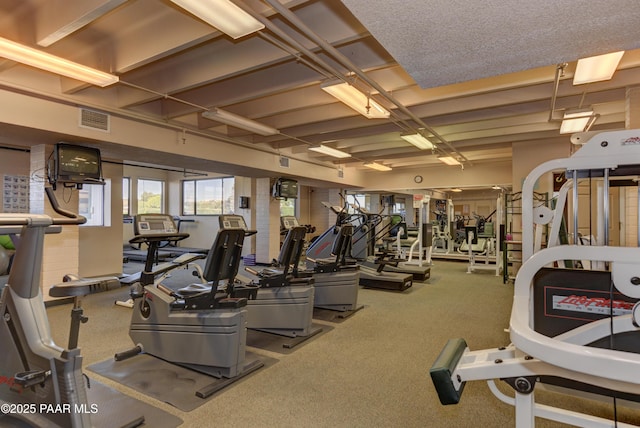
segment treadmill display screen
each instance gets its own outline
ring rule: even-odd
[[[177,229],[171,217],[162,215],[140,215],[136,220],[136,227],[137,231],[136,234],[142,235],[146,234],[169,233],[177,233]]]
[[[245,223],[243,218],[239,216],[233,216],[229,215],[224,217],[221,222],[223,229],[234,228],[238,229],[237,228],[246,230],[247,228],[246,223]]]

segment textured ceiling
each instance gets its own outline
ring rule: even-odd
[[[640,47],[640,4],[637,0],[599,1],[577,0],[487,0],[483,1],[449,0],[410,1],[404,0],[342,0],[345,4],[373,35],[416,81],[423,88],[435,87],[572,61],[585,57],[620,50],[628,50]]]

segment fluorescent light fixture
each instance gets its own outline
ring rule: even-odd
[[[437,159],[444,163],[451,166],[458,165],[460,165],[460,162],[458,160],[451,156],[442,156]]]
[[[625,51],[620,51],[607,54],[584,58],[578,60],[576,69],[573,80],[573,85],[583,84],[607,80],[611,79]]]
[[[340,150],[323,145],[318,146],[310,147],[309,146],[309,150],[324,154],[338,158],[346,158],[351,157],[351,154],[341,151]]]
[[[259,21],[229,0],[171,0],[172,2],[233,38],[236,39],[257,31],[266,27]]]
[[[374,162],[368,162],[363,164],[365,165],[363,166],[379,171],[391,171],[392,169],[391,167],[381,164]]]
[[[419,132],[414,134],[406,134],[399,136],[404,140],[412,144],[421,150],[430,149],[434,148],[434,144],[421,134]]]
[[[462,189],[458,188],[451,188],[450,190],[451,192],[455,192],[457,193],[462,192]]]
[[[565,111],[562,123],[560,129],[560,134],[574,133],[579,132],[584,132],[587,128],[594,117],[594,113],[592,109],[581,109],[579,110],[573,110]]]
[[[353,86],[346,82],[333,80],[322,84],[321,88],[325,91],[356,111],[369,119],[376,118],[389,118],[390,112],[366,95]]]
[[[91,68],[23,45],[0,37],[0,56],[17,62],[88,83],[102,87],[118,82],[119,77],[114,75]]]
[[[218,108],[213,108],[202,113],[203,117],[229,125],[253,132],[260,135],[266,136],[279,134],[279,130],[248,118],[234,114]]]

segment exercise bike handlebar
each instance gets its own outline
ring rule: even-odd
[[[46,215],[28,214],[12,214],[4,215],[0,220],[0,226],[2,233],[20,233],[20,230],[13,230],[7,226],[13,226],[36,225],[40,226],[61,225],[78,225],[86,223],[86,218],[70,211],[68,211],[60,207],[54,194],[52,189],[46,186],[45,190],[52,207],[56,213],[57,213],[67,218],[54,218]]]
[[[83,216],[64,209],[59,206],[57,199],[53,190],[51,187],[45,187],[45,191],[52,207],[56,213],[57,213],[67,218],[52,218],[52,224],[57,225],[78,225],[86,223],[87,219]]]
[[[156,233],[158,234],[153,234],[137,235],[130,239],[128,243],[135,244],[143,243],[160,242],[166,241],[173,242],[177,242],[185,239],[189,237],[190,235],[186,233]]]

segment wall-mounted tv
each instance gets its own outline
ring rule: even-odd
[[[56,184],[60,183],[67,187],[74,187],[81,188],[83,184],[105,184],[102,178],[101,159],[100,151],[99,149],[65,143],[57,143],[53,154],[54,160],[53,170],[49,167],[49,180],[55,189]]]
[[[275,182],[273,188],[273,197],[280,199],[296,199],[298,196],[298,184],[296,180],[289,179],[283,178],[278,178]]]

